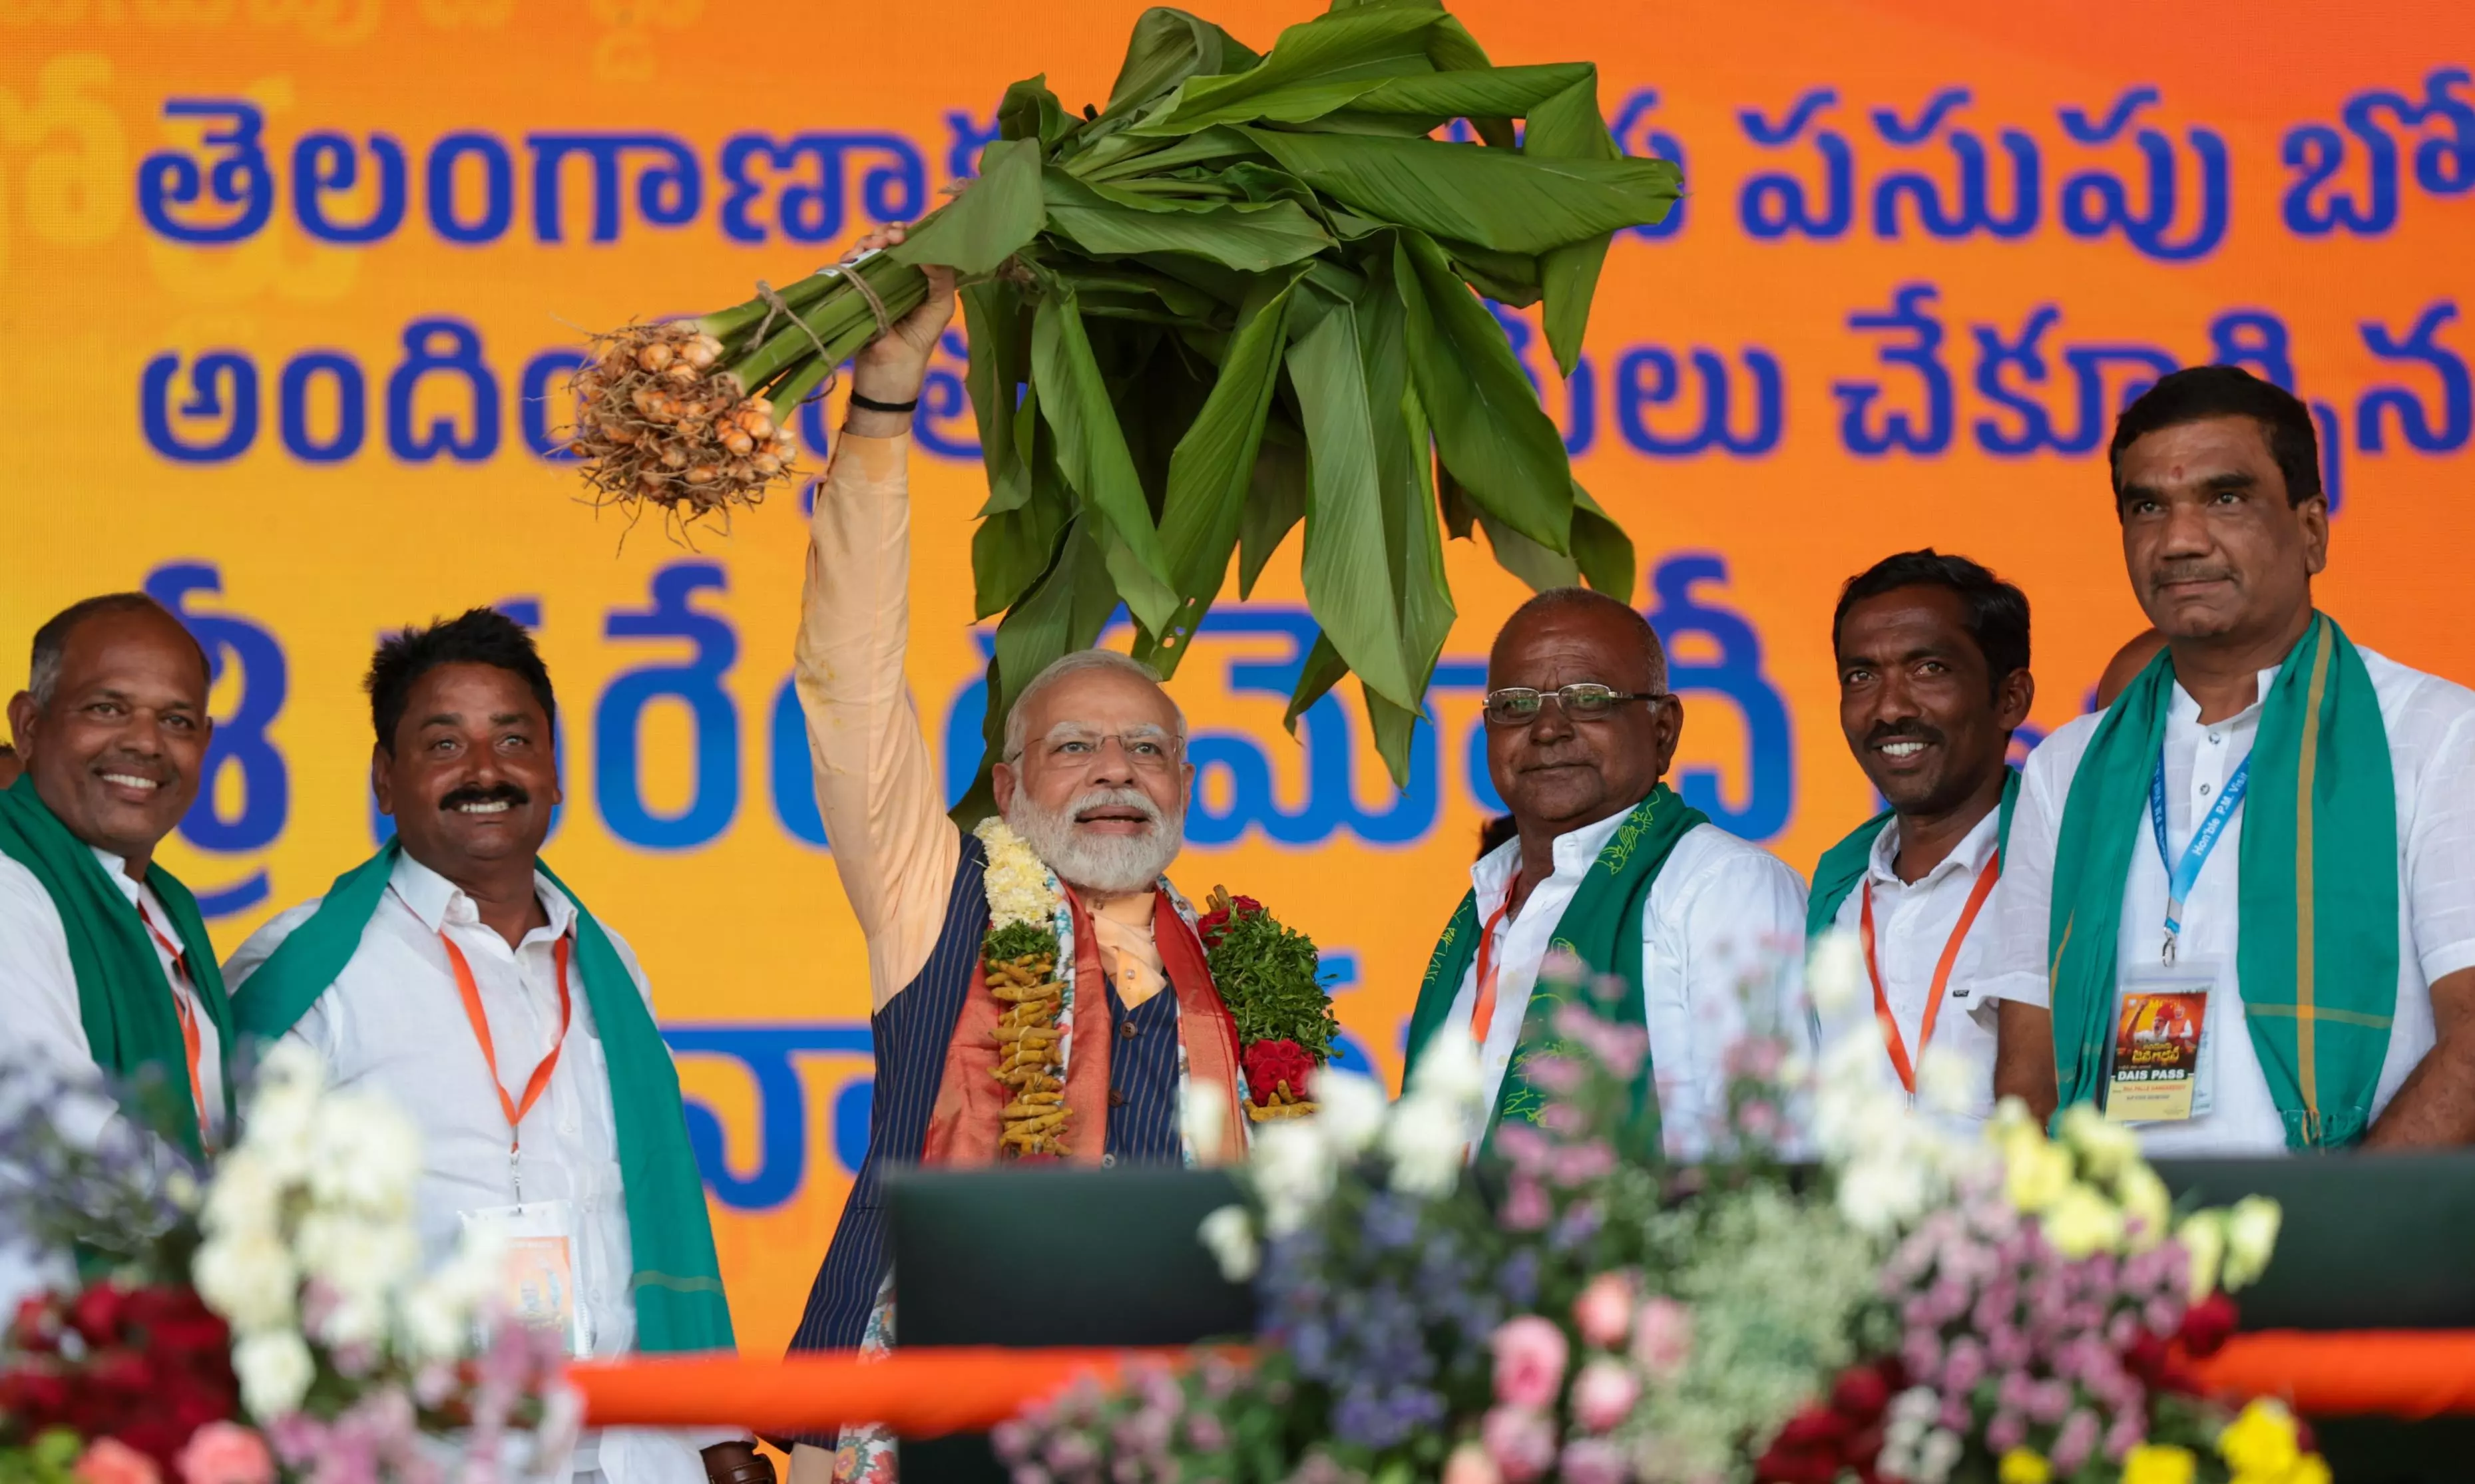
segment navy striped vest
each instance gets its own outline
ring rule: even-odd
[[[875,1073],[870,1145],[791,1344],[793,1351],[857,1349],[889,1265],[882,1197],[882,1170],[919,1160],[956,1027],[976,976],[980,951],[990,921],[984,889],[985,847],[975,836],[965,833],[943,923],[927,961],[914,980],[872,1017]],[[1164,991],[1127,1016],[1112,989],[1112,1081],[1124,1096],[1109,1108],[1108,1150],[1119,1160],[1176,1159],[1179,1156],[1175,1088],[1178,1041],[1174,993]],[[1135,1037],[1120,1034],[1127,1023],[1139,1023]]]

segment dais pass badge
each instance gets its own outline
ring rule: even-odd
[[[564,1201],[548,1201],[461,1212],[465,1228],[490,1230],[502,1242],[504,1251],[502,1301],[504,1314],[529,1328],[559,1332],[566,1352],[572,1359],[590,1356],[592,1339],[580,1295],[579,1247],[572,1204]]]
[[[2136,976],[2120,994],[2111,1051],[2106,1117],[2115,1122],[2185,1121],[2211,1112],[2213,1098],[2210,1065],[2213,1041],[2207,1012],[2217,975],[2211,966],[2193,963]]]

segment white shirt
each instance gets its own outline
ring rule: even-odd
[[[1724,1053],[1749,1030],[1746,992],[1764,1031],[1801,1026],[1801,956],[1806,889],[1800,876],[1775,857],[1705,822],[1679,839],[1648,893],[1642,919],[1645,1007],[1666,1150],[1674,1157],[1690,1160],[1709,1146],[1713,1123],[1726,1115]],[[1489,1118],[1517,1043],[1536,978],[1557,926],[1582,879],[1627,815],[1623,813],[1568,833],[1554,841],[1555,870],[1498,929],[1492,958],[1497,966],[1497,998],[1481,1058]],[[1471,871],[1481,926],[1504,904],[1522,858],[1517,839],[1480,859]],[[1479,982],[1475,960],[1437,1035],[1469,1036]]]
[[[1920,1107],[1955,1132],[1973,1135],[1992,1111],[1997,1006],[1974,989],[1994,953],[2000,888],[1985,903],[1954,961],[1930,1044],[1921,1049],[1919,1039],[1933,976],[1980,875],[1993,860],[1999,838],[1999,810],[1988,813],[1945,859],[1913,884],[1902,882],[1894,868],[1901,838],[1896,815],[1876,835],[1865,878],[1840,907],[1833,925],[1852,937],[1858,933],[1866,886],[1872,887],[1877,966],[1887,1003],[1913,1067],[1920,1068]],[[1872,1063],[1884,1089],[1905,1096],[1875,1015],[1870,980],[1850,1004],[1822,1012],[1822,1033],[1826,1044],[1849,1035],[1866,1038],[1877,1050]],[[1964,1073],[1966,1090],[1955,1103],[1927,1095],[1948,1073],[1939,1067],[1930,1078],[1922,1071],[1928,1054],[1934,1062],[1950,1061]]]
[[[79,997],[62,917],[47,890],[29,869],[12,858],[0,855],[0,1045],[11,1059],[40,1065],[80,1081],[94,1075],[93,1052],[81,1018]],[[128,874],[124,858],[89,846],[104,870],[137,914],[171,993],[196,1024],[200,1039],[198,1071],[205,1106],[200,1111],[210,1142],[221,1141],[224,1105],[221,1045],[216,1027],[166,942],[179,943],[170,915],[153,890]],[[186,1068],[173,1068],[168,1075],[181,1081],[166,1092],[187,1097]]]
[[[470,1023],[442,937],[455,943],[470,966],[490,1031],[502,1084],[517,1100],[560,1029],[555,946],[575,926],[575,905],[544,876],[534,886],[550,920],[513,947],[480,920],[474,901],[444,877],[404,854],[352,960],[290,1034],[322,1054],[334,1085],[380,1090],[419,1124],[424,1160],[414,1211],[429,1265],[446,1261],[461,1238],[463,1211],[508,1206],[523,1202],[569,1202],[577,1229],[577,1282],[595,1356],[616,1355],[633,1349],[632,1253],[605,1057],[580,977],[571,977],[572,1020],[558,1062],[542,1096],[522,1120],[518,1158],[511,1162],[508,1122]],[[574,1465],[579,1476],[597,1465],[613,1484],[695,1483],[705,1477],[697,1448],[737,1433],[721,1432],[694,1441],[676,1433],[614,1429],[586,1437]],[[249,938],[224,967],[234,991],[316,909],[317,898],[276,916]],[[604,927],[649,1008],[649,984],[629,946]]]
[[[2435,1042],[2431,982],[2475,964],[2475,693],[2359,647],[2387,734],[2394,777],[2398,842],[2399,979],[2388,1051],[2371,1107],[2376,1117]],[[2210,962],[2218,970],[2206,1011],[2214,1097],[2213,1112],[2191,1120],[2138,1126],[2147,1152],[2164,1156],[2283,1153],[2285,1130],[2249,1037],[2235,976],[2239,933],[2240,838],[2248,802],[2237,808],[2182,911],[2178,963]],[[2098,717],[2087,715],[2056,731],[2030,756],[2012,831],[2005,878],[1995,902],[2000,943],[1980,994],[2043,1006],[2049,1004],[2047,951],[2053,867],[2064,803]],[[2234,772],[2250,753],[2262,711],[2258,701],[2232,718],[2202,726],[2196,702],[2177,685],[2170,698],[2164,742],[2168,846],[2177,859]],[[2125,888],[2118,948],[2118,974],[2159,962],[2169,882],[2144,808]],[[2279,671],[2271,667],[2257,677],[2264,696]]]

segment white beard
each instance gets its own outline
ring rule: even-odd
[[[1167,816],[1144,794],[1134,789],[1098,789],[1076,797],[1063,811],[1049,812],[1032,800],[1027,791],[1017,791],[1013,807],[1004,813],[1005,821],[1062,881],[1092,891],[1113,894],[1150,889],[1183,847],[1183,813]],[[1139,809],[1152,823],[1148,833],[1129,836],[1087,834],[1075,823],[1076,815],[1101,806]]]

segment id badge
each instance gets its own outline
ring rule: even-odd
[[[507,1315],[528,1327],[561,1334],[566,1353],[574,1359],[590,1356],[592,1340],[580,1293],[579,1247],[572,1204],[563,1200],[461,1211],[465,1229],[496,1232],[505,1249],[502,1298]]]
[[[2135,974],[2119,992],[2109,1061],[2106,1116],[2110,1121],[2131,1123],[2184,1121],[2212,1112],[2214,1029],[2208,1012],[2218,978],[2216,965],[2205,962],[2182,962]]]

